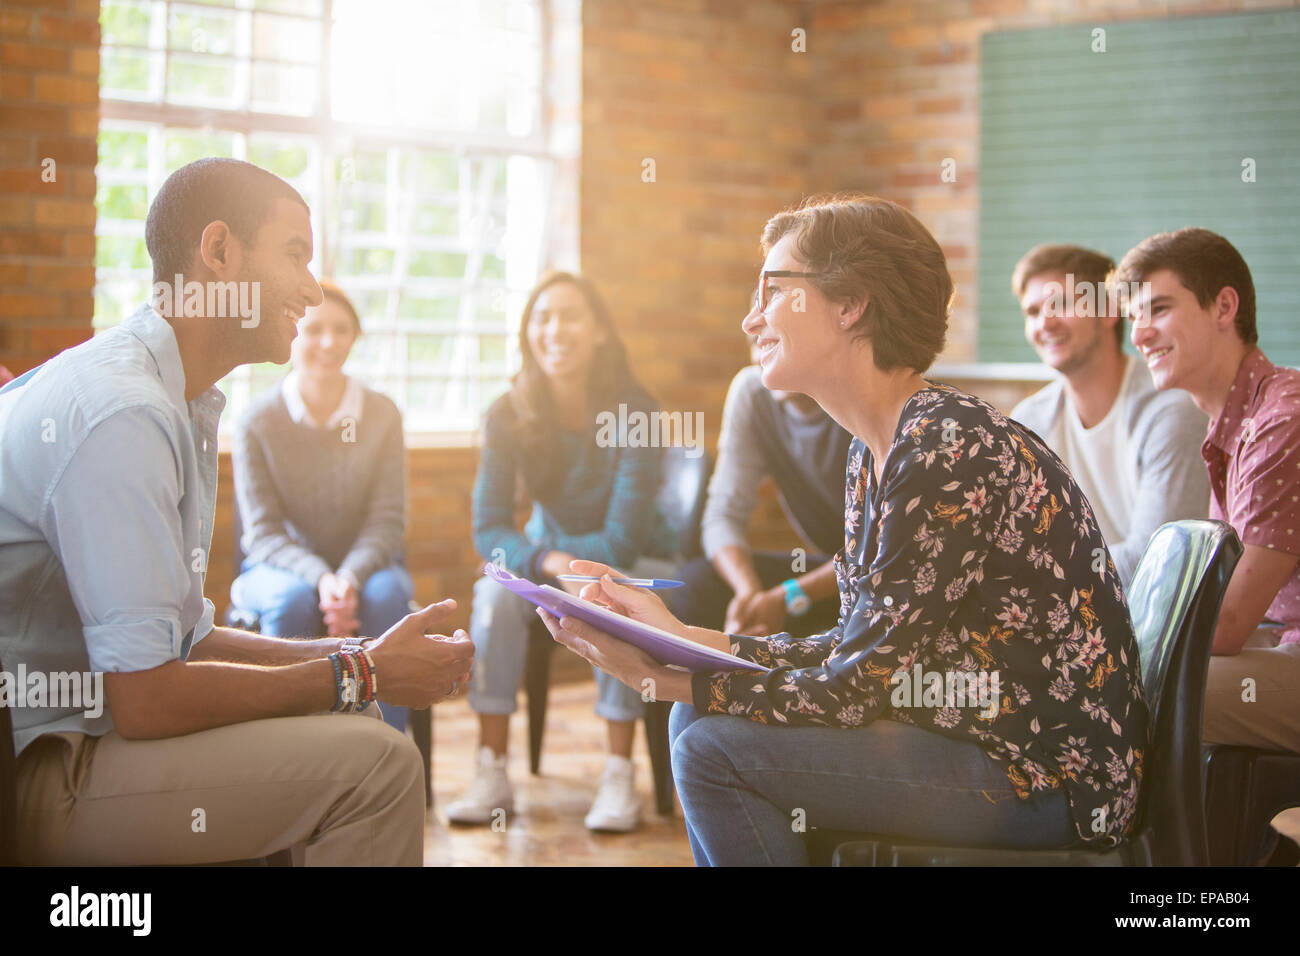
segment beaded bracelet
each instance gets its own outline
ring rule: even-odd
[[[350,713],[356,711],[360,690],[357,669],[353,655],[343,651],[340,655],[340,662],[345,672],[342,683],[342,697],[343,709]]]
[[[336,683],[336,703],[331,708],[331,712],[339,712],[344,709],[345,703],[343,668],[342,659],[340,653],[333,653],[328,658],[333,666]]]
[[[359,679],[358,710],[373,699],[373,688],[369,669],[364,657],[359,653],[351,654],[352,662],[356,669]]]
[[[341,648],[337,653],[328,656],[335,669],[337,701],[331,712],[355,712],[362,709],[377,697],[377,675],[372,656],[367,652]]]
[[[369,668],[370,679],[371,683],[371,698],[376,699],[378,695],[377,669],[371,656],[368,650],[362,649],[361,654],[365,660]]]

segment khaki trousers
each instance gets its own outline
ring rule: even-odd
[[[1206,743],[1226,744],[1300,753],[1300,643],[1277,644],[1277,629],[1261,628],[1250,637],[1238,655],[1211,657],[1208,678],[1203,734]]]
[[[422,761],[412,741],[370,714],[329,714],[251,721],[178,737],[155,740],[126,740],[114,731],[99,738],[75,733],[48,734],[30,744],[17,759],[19,858],[22,863],[46,865],[161,865],[198,864],[257,858],[296,846],[295,861],[311,865],[421,865],[425,816]]]

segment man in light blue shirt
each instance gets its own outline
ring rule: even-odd
[[[306,862],[334,864],[420,863],[424,823],[421,762],[412,744],[378,720],[310,715],[353,707],[353,691],[398,705],[424,707],[452,692],[467,677],[473,646],[461,631],[449,639],[424,634],[455,607],[447,601],[411,615],[367,646],[369,665],[337,639],[283,640],[215,626],[203,589],[215,508],[218,420],[226,399],[213,385],[239,363],[287,360],[299,317],[322,296],[309,270],[312,238],[308,208],[291,186],[252,164],[213,158],[188,165],[169,177],[151,206],[145,233],[155,272],[155,298],[123,323],[0,388],[0,696],[9,693],[18,763],[19,855],[23,863],[196,863],[261,856],[302,844]]]

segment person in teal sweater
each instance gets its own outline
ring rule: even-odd
[[[661,450],[619,438],[611,443],[596,425],[602,411],[653,414],[658,406],[632,375],[623,345],[607,310],[593,286],[577,274],[558,272],[545,276],[529,295],[519,335],[523,364],[509,391],[490,407],[485,418],[483,449],[473,496],[473,529],[476,548],[485,559],[523,577],[542,582],[567,571],[573,558],[596,560],[636,575],[666,576],[671,570],[671,543],[659,540],[664,524],[655,520],[654,504],[661,478]],[[486,824],[513,810],[513,791],[505,771],[508,725],[525,664],[529,624],[537,620],[531,605],[486,577],[475,585],[470,630],[477,654],[469,701],[481,720],[477,773],[465,794],[447,807],[453,823]],[[609,757],[586,824],[590,829],[616,832],[634,829],[641,820],[630,757],[636,722],[645,707],[640,692],[597,670],[599,698],[595,711],[608,722]],[[514,516],[521,497],[533,504],[532,518],[521,533]]]

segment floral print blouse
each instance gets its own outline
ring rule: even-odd
[[[1148,734],[1148,713],[1140,678],[1140,659],[1120,581],[1088,503],[1064,466],[1037,436],[985,402],[949,386],[926,384],[905,406],[877,487],[867,446],[856,438],[848,451],[844,550],[834,557],[842,608],[838,625],[828,632],[797,640],[785,633],[763,638],[732,636],[732,653],[772,668],[769,673],[701,672],[693,675],[693,702],[701,713],[738,715],[763,723],[856,728],[884,717],[978,744],[1002,764],[1020,798],[1064,787],[1081,842],[1113,846],[1127,835],[1134,822]],[[987,691],[976,701],[975,682],[981,678]]]

